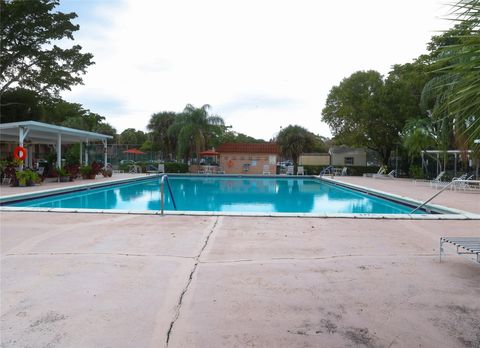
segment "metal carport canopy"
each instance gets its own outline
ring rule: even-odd
[[[62,144],[68,144],[93,141],[101,141],[114,138],[112,136],[91,132],[70,128],[43,123],[35,121],[21,121],[23,122],[4,123],[0,125],[0,139],[3,141],[12,141],[22,143],[27,139],[30,144],[57,144],[59,133],[61,136],[61,140]],[[21,139],[21,135],[25,135],[23,139]]]
[[[60,166],[61,160],[61,145],[87,142],[94,141],[102,141],[105,151],[105,166],[107,162],[107,154],[106,150],[107,144],[107,140],[113,138],[112,136],[70,128],[43,123],[35,121],[24,121],[18,122],[0,124],[0,140],[5,141],[18,142],[19,146],[24,146],[25,141],[29,144],[53,144],[57,146],[57,165]],[[85,159],[88,163],[88,158]]]

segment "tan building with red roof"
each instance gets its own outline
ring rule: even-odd
[[[264,171],[264,166],[268,166],[268,171],[272,174],[276,174],[276,165],[279,153],[279,148],[277,144],[273,143],[227,143],[219,146],[216,152],[220,153],[220,166],[224,169],[226,174],[258,174],[262,175]]]

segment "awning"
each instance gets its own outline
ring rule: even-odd
[[[219,156],[220,154],[220,153],[213,150],[205,150],[207,151],[203,151],[198,154],[202,157],[208,157]]]
[[[112,136],[91,132],[48,124],[35,121],[23,121],[17,122],[0,124],[0,141],[5,142],[14,142],[22,146],[27,146],[35,144],[47,144],[56,146],[57,160],[57,166],[61,167],[62,150],[62,145],[80,143],[80,163],[83,162],[82,158],[83,154],[82,147],[83,142],[90,143],[88,142],[102,141],[104,148],[104,165],[106,168],[107,162],[107,140],[113,138]],[[32,156],[27,151],[27,158],[25,162],[28,166],[32,166]],[[85,164],[88,164],[88,152],[85,152]]]
[[[105,141],[113,138],[112,136],[91,132],[48,124],[35,121],[24,121],[22,122],[4,123],[0,125],[0,137],[1,141],[9,141],[18,142],[21,137],[23,137],[23,142],[27,142],[31,144],[56,144],[60,134],[62,144],[70,144],[82,142]]]
[[[130,149],[123,151],[123,153],[132,154],[139,154],[137,155],[145,154],[145,152],[138,150],[140,149],[132,148],[134,149]]]

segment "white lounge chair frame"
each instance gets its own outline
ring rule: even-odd
[[[476,255],[476,261],[480,264],[480,237],[440,237],[440,246],[439,255],[440,263],[442,260],[442,254],[444,254],[444,249],[442,244],[447,243],[453,244],[456,248],[457,254],[461,255],[462,254],[469,254]]]

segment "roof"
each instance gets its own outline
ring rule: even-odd
[[[340,145],[342,146],[333,146],[329,149],[329,153],[330,155],[335,154],[349,153],[352,154],[365,154],[366,152],[365,148],[352,148],[345,145]]]
[[[86,141],[94,141],[112,139],[113,137],[108,135],[70,128],[34,121],[21,121],[23,122],[4,123],[0,125],[0,139],[3,141],[18,141],[19,139],[21,129],[27,133],[25,140],[32,143],[45,144],[55,144],[57,141],[59,133],[61,136],[61,140],[63,144],[70,143],[76,143]]]
[[[207,151],[203,151],[199,153],[200,156],[205,157],[217,156],[220,154],[217,151],[213,150],[205,150]]]
[[[275,154],[279,154],[279,148],[277,144],[273,143],[227,143],[219,146],[217,151],[221,153],[256,153]]]

